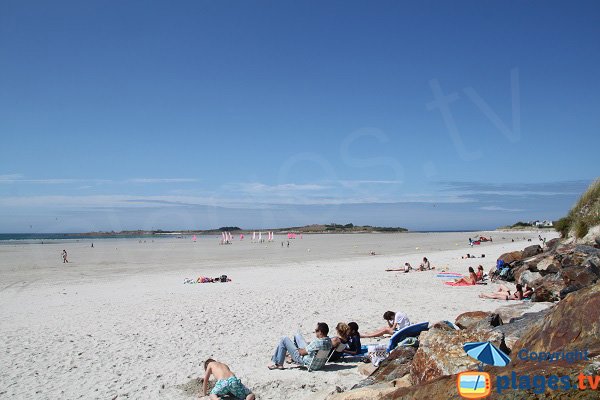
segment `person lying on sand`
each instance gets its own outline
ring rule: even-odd
[[[212,374],[217,380],[216,384],[210,393],[210,399],[215,400],[227,396],[234,396],[235,398],[249,400],[254,400],[255,397],[248,388],[241,383],[240,379],[236,377],[227,365],[209,358],[205,361],[204,365],[205,371],[202,390],[203,396],[207,396],[208,382]]]
[[[271,370],[276,369],[284,369],[284,364],[286,353],[290,354],[293,361],[298,364],[305,366],[311,365],[311,370],[317,370],[323,367],[326,360],[315,360],[315,363],[311,363],[319,350],[331,350],[332,346],[332,340],[328,337],[329,329],[327,324],[323,322],[319,322],[315,330],[316,341],[314,340],[307,345],[304,339],[300,334],[296,334],[293,341],[287,337],[282,337],[272,357],[273,364],[267,367]]]
[[[478,296],[481,298],[491,299],[512,300],[521,300],[524,298],[522,285],[518,284],[517,283],[515,292],[511,294],[511,293],[508,287],[504,285],[500,285],[497,291],[493,293],[482,293]]]
[[[404,265],[404,267],[395,269],[387,269],[384,271],[390,272],[395,271],[408,273],[412,268],[410,264],[407,261]]]
[[[361,338],[370,338],[384,336],[382,335],[387,334],[392,335],[396,331],[410,325],[410,322],[407,315],[402,312],[398,312],[386,311],[383,315],[383,317],[386,321],[388,325],[387,327],[383,327],[375,331],[369,333],[361,334],[360,335]]]

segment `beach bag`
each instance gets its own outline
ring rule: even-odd
[[[503,266],[504,268],[505,263],[502,259],[498,259],[497,261],[497,265],[496,266],[498,270],[502,270]]]
[[[367,355],[370,359],[373,366],[378,367],[381,361],[385,360],[387,357],[387,345],[383,344],[379,344],[375,345],[368,345],[368,351]]]
[[[514,281],[514,274],[512,269],[508,267],[505,267],[500,271],[499,278],[504,280],[507,281]]]

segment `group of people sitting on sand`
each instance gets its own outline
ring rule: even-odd
[[[398,268],[386,269],[385,271],[391,272],[392,271],[398,271],[407,273],[414,269],[416,271],[436,270],[435,269],[435,267],[432,267],[427,257],[424,257],[422,262],[418,268],[413,268],[407,261],[404,265],[404,267]]]
[[[318,322],[314,332],[316,338],[308,343],[306,341],[300,333],[295,334],[293,339],[286,337],[282,337],[277,346],[271,359],[272,364],[267,367],[271,370],[278,369],[285,369],[284,364],[287,358],[288,363],[294,363],[301,366],[315,370],[321,369],[328,358],[332,360],[338,359],[343,355],[359,355],[361,351],[361,344],[360,339],[362,336],[359,332],[359,325],[355,322],[346,323],[341,322],[336,325],[336,336],[329,337],[329,326],[324,322]],[[326,350],[331,357],[325,358],[316,358],[317,353],[321,350]],[[342,343],[344,348],[339,348]]]
[[[315,337],[311,342],[307,343],[300,333],[296,334],[293,339],[282,337],[277,346],[271,359],[272,364],[267,367],[271,370],[283,370],[285,361],[313,370],[318,370],[322,368],[327,360],[335,360],[340,358],[344,355],[356,356],[361,354],[361,338],[370,338],[382,336],[386,334],[391,334],[411,324],[406,313],[387,311],[382,316],[387,321],[387,326],[365,334],[359,333],[359,325],[355,322],[345,323],[341,322],[336,325],[336,336],[329,337],[329,325],[324,322],[317,323],[314,331]],[[203,396],[209,394],[210,399],[216,400],[222,397],[231,396],[239,399],[254,400],[255,396],[230,369],[226,364],[210,358],[204,362],[205,372],[202,387]],[[328,358],[315,358],[320,349],[330,352]],[[212,390],[208,393],[209,378],[213,375],[217,380]]]

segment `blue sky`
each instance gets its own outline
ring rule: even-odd
[[[484,229],[530,219],[556,219],[563,216],[598,174],[600,139],[600,2],[505,1],[415,2],[389,1],[177,1],[4,1],[0,5],[0,232],[53,232],[136,229],[206,229],[227,225],[260,228],[334,222],[406,227],[415,230]]]

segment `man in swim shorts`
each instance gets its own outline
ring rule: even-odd
[[[218,380],[210,393],[210,399],[217,400],[222,397],[230,395],[238,399],[247,400],[254,400],[255,397],[248,388],[243,385],[238,377],[237,378],[226,364],[218,362],[209,358],[204,362],[205,373],[203,383],[203,395],[207,395],[208,382],[211,375],[212,375]]]

